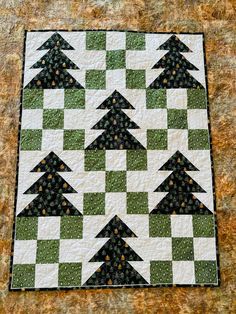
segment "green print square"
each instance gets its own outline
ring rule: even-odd
[[[37,217],[17,217],[16,220],[16,240],[36,240],[37,238],[38,219]]]
[[[127,214],[147,214],[149,213],[148,208],[148,193],[146,192],[128,192],[127,195]]]
[[[215,235],[215,227],[214,216],[212,215],[193,215],[193,236],[196,237],[214,237]]]
[[[140,33],[136,33],[128,32],[126,34],[126,49],[129,50],[145,50],[145,34]]]
[[[210,149],[209,138],[209,134],[207,129],[195,129],[193,130],[188,130],[188,146],[189,150],[206,150]]]
[[[64,146],[64,150],[83,150],[84,148],[85,133],[84,130],[64,130],[64,142],[63,140]]]
[[[87,31],[86,34],[86,49],[89,50],[105,50],[106,48],[106,32],[104,31]]]
[[[127,170],[130,171],[142,171],[147,170],[147,151],[145,150],[127,150]]]
[[[43,90],[31,89],[24,89],[23,94],[23,101],[22,105],[23,109],[39,109],[43,108]]]
[[[150,215],[149,222],[149,231],[150,237],[171,237],[171,220],[169,215]]]
[[[109,70],[122,69],[126,67],[125,50],[114,50],[110,51],[107,51],[106,54],[106,68]]]
[[[81,285],[81,278],[82,264],[80,263],[60,263],[59,266],[58,278],[58,282],[60,287],[77,287]]]
[[[65,89],[64,94],[64,108],[67,109],[85,109],[85,90],[79,89],[80,90],[74,89]]]
[[[167,130],[165,129],[148,129],[147,132],[147,149],[152,150],[167,150],[168,148],[168,137]]]
[[[126,192],[126,172],[124,171],[107,171],[106,174],[106,192]]]
[[[187,108],[190,109],[205,109],[207,106],[207,100],[206,93],[205,89],[188,89],[187,92]]]
[[[43,129],[63,129],[64,125],[64,110],[62,109],[44,109],[43,112]]]
[[[105,171],[105,150],[85,150],[85,171]]]
[[[195,266],[195,276],[196,284],[217,284],[217,266],[216,261],[196,261],[194,262]]]
[[[166,94],[166,90],[164,89],[157,89],[159,90],[153,89],[147,89],[146,92],[146,108],[149,109],[153,109],[166,108],[167,104]]]
[[[39,264],[45,264],[58,263],[59,259],[59,240],[38,240],[37,242],[37,246],[36,263]]]
[[[145,89],[146,87],[146,79],[145,70],[126,70],[126,88],[129,89]]]
[[[172,238],[172,259],[175,261],[189,261],[194,260],[194,256],[193,239],[191,238]]]
[[[35,265],[33,264],[15,264],[17,265],[13,265],[13,273],[12,284],[12,288],[34,288],[35,282]]]
[[[187,119],[187,110],[183,109],[169,109],[167,110],[168,116],[168,128],[171,129],[186,129],[188,128]]]
[[[42,136],[42,130],[32,130],[30,129],[24,130],[25,129],[21,130],[21,150],[27,150],[25,151],[36,150],[41,150]]]
[[[171,284],[173,281],[172,266],[172,262],[170,261],[151,261],[150,269],[151,277],[151,284],[155,285],[156,284]]]
[[[83,228],[83,218],[80,216],[63,216],[62,218],[61,216],[60,231],[60,238],[63,239],[80,239],[82,238]]]
[[[83,206],[83,215],[104,215],[105,213],[105,193],[84,193]]]
[[[104,70],[87,70],[86,73],[86,88],[89,89],[106,89],[106,71]]]

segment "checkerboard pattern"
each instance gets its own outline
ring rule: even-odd
[[[141,257],[142,261],[130,261],[131,266],[147,281],[149,286],[176,285],[218,285],[218,273],[216,240],[214,215],[149,215],[167,193],[154,191],[167,177],[171,172],[158,170],[179,149],[200,171],[188,172],[207,193],[194,193],[209,209],[213,214],[214,210],[206,89],[186,89],[182,88],[160,89],[150,89],[150,85],[162,71],[151,68],[164,54],[157,51],[158,47],[169,38],[171,34],[148,34],[132,32],[98,31],[58,32],[75,50],[64,50],[65,55],[77,65],[78,69],[68,70],[83,88],[65,88],[43,89],[26,87],[35,74],[31,67],[38,59],[37,48],[54,34],[50,31],[46,32],[28,32],[26,38],[24,85],[22,101],[22,119],[20,135],[19,176],[17,190],[17,196],[11,289],[67,288],[82,287],[102,263],[91,263],[91,259],[98,252],[108,239],[95,237],[115,215],[119,216],[137,237],[124,239],[136,253]],[[73,216],[17,217],[19,213],[37,196],[23,194],[42,174],[30,172],[34,167],[52,151],[55,152],[72,171],[59,174],[75,189],[76,193],[64,195],[83,215]],[[133,105],[134,110],[124,110],[128,117],[138,125],[139,129],[128,131],[146,148],[137,150],[91,150],[85,149],[103,132],[92,128],[108,111],[97,109],[100,104],[114,92],[115,89]],[[205,88],[205,68],[203,54],[202,35],[179,34],[179,38],[191,49],[192,53],[184,55],[200,70],[190,72]]]

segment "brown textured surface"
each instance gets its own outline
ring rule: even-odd
[[[235,0],[184,1],[144,0],[56,0],[1,0],[0,13],[0,147],[0,306],[0,313],[129,313],[236,313],[235,293],[236,273],[233,267],[236,261],[236,254],[234,250],[236,246],[236,207],[235,192],[236,188],[235,159],[236,92],[234,80],[236,63],[235,58]],[[221,276],[221,286],[217,288],[162,288],[140,289],[100,290],[87,291],[13,292],[8,292],[9,262],[11,247],[17,142],[21,79],[22,70],[21,66],[22,60],[24,29],[94,29],[92,28],[150,31],[205,32],[211,123],[215,177]]]

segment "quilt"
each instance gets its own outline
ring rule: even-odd
[[[213,172],[211,157],[204,44],[203,33],[147,33],[123,31],[26,31],[25,42],[22,88],[16,192],[14,233],[10,281],[10,290],[131,287],[182,286],[217,286],[219,282],[214,197]]]

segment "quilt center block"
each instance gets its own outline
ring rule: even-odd
[[[10,289],[104,288],[109,287],[150,287],[172,285],[218,285],[218,274],[213,187],[204,56],[203,34],[146,33],[118,31],[32,31],[25,34],[25,45],[17,189],[15,212],[14,246],[12,262]]]

